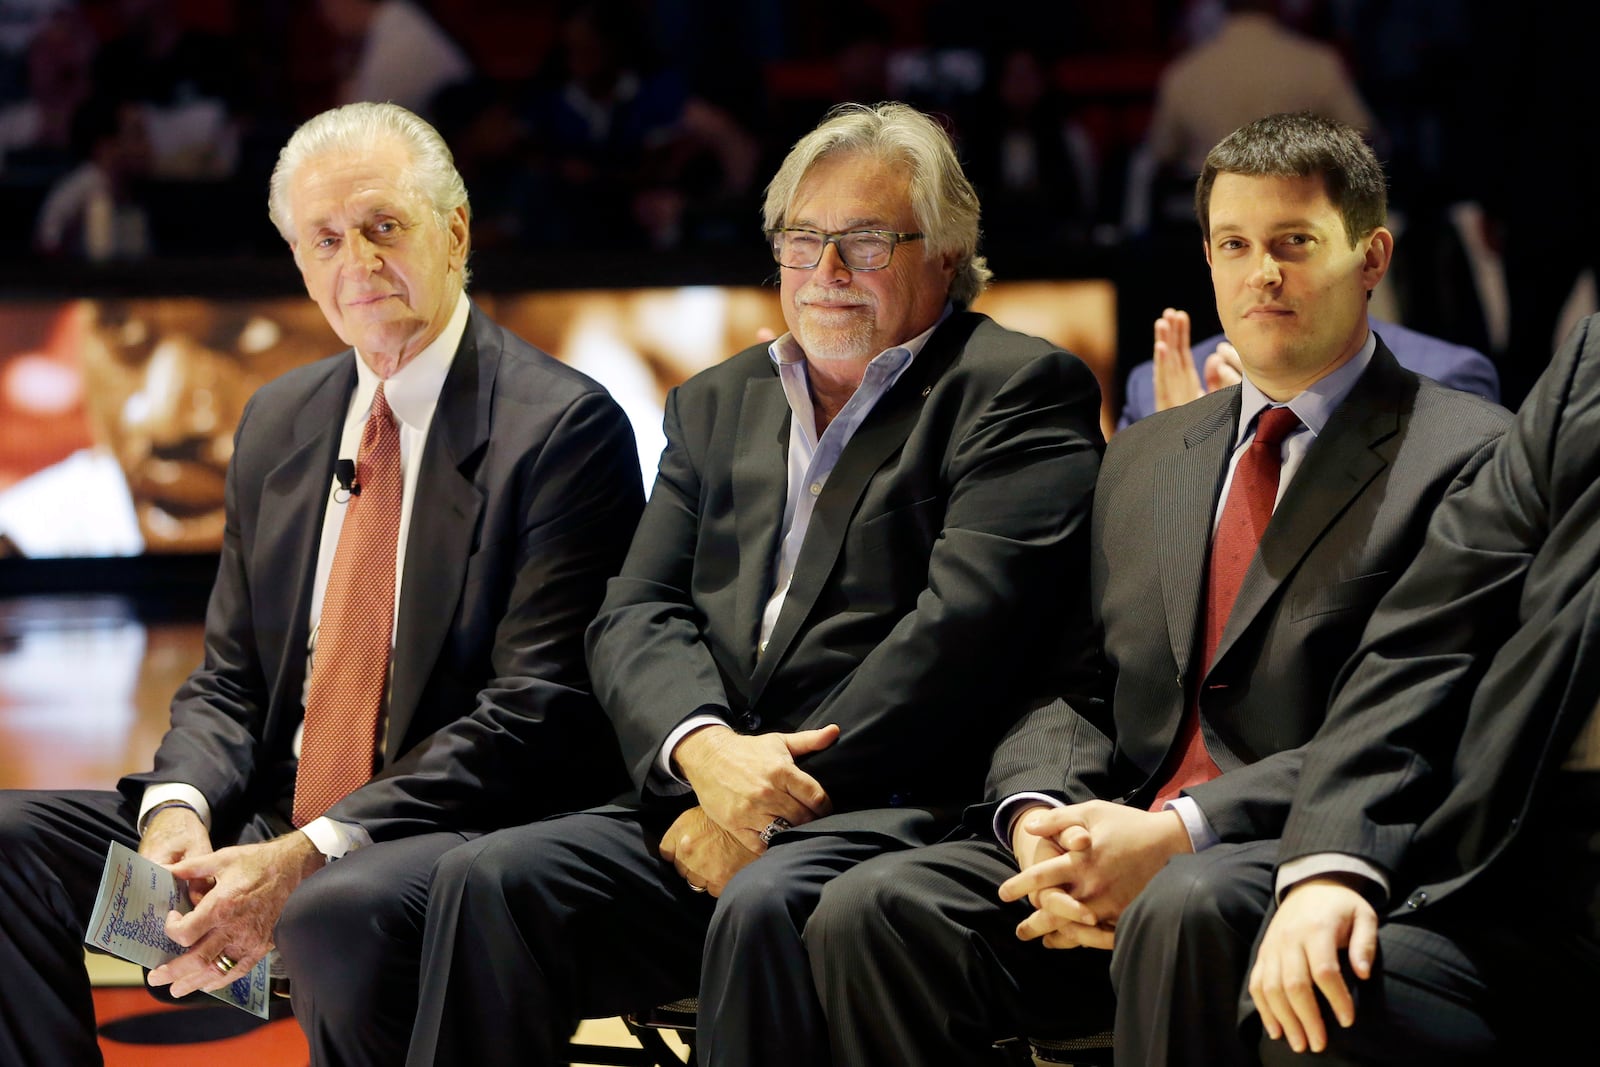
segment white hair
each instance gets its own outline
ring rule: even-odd
[[[863,153],[906,164],[910,170],[910,197],[918,228],[925,234],[926,255],[956,254],[957,260],[948,297],[958,308],[968,307],[993,277],[984,258],[978,254],[980,207],[976,193],[964,173],[948,134],[930,117],[904,103],[888,102],[875,105],[841,104],[831,109],[820,125],[797,142],[767,188],[763,215],[766,230],[783,226],[804,177],[819,160],[837,153]]]
[[[269,216],[281,235],[292,244],[294,240],[294,223],[289,203],[289,190],[295,174],[306,161],[331,151],[368,152],[387,140],[399,141],[411,157],[406,179],[424,195],[441,225],[448,225],[449,215],[469,202],[467,192],[447,144],[431,125],[411,111],[391,103],[358,102],[328,110],[306,121],[297,129],[281,151],[271,177],[269,191]]]

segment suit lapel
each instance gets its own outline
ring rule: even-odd
[[[406,736],[444,640],[457,613],[484,499],[472,476],[489,435],[494,384],[502,349],[498,330],[474,307],[441,391],[423,451],[410,520],[394,647],[407,650],[393,662],[385,759],[392,762],[406,747]]]
[[[741,560],[736,587],[736,618],[749,652],[744,666],[747,673],[754,668],[761,615],[770,594],[782,518],[787,498],[787,453],[791,414],[780,378],[775,374],[748,380],[739,415],[736,449],[732,467],[732,487],[736,536]]]
[[[1217,663],[1297,568],[1308,551],[1389,462],[1377,447],[1397,432],[1401,418],[1394,399],[1404,390],[1401,372],[1382,343],[1368,367],[1315,440],[1278,505],[1243,580],[1217,649]]]
[[[788,593],[765,651],[758,661],[752,681],[751,700],[753,705],[813,608],[834,567],[861,498],[876,472],[901,448],[917,422],[931,387],[963,348],[983,317],[969,314],[955,314],[939,327],[887,394],[882,396],[846,445],[817,500],[798,558]]]
[[[1151,488],[1159,574],[1171,647],[1180,678],[1187,678],[1199,617],[1199,601],[1202,590],[1217,496],[1235,436],[1240,407],[1239,391],[1235,389],[1230,403],[1219,406],[1184,433],[1184,449],[1159,465]]]
[[[310,605],[326,505],[349,401],[356,379],[353,350],[331,364],[328,375],[310,391],[294,421],[292,441],[285,457],[264,479],[252,557],[265,563],[252,566],[253,573],[273,576],[273,584],[292,591],[288,597],[266,596],[252,598],[264,663],[275,664],[272,713],[278,723],[299,722],[309,636]],[[285,610],[288,614],[273,618],[273,610]]]

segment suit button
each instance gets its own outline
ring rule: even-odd
[[[1406,899],[1405,903],[1408,908],[1415,909],[1422,907],[1428,901],[1428,895],[1426,891],[1422,890],[1416,890]]]
[[[752,732],[756,730],[760,727],[762,721],[759,715],[753,712],[747,712],[742,717],[741,722],[747,730]]]

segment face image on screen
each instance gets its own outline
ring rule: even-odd
[[[262,384],[291,367],[332,353],[340,347],[314,305],[302,300],[222,301],[190,298],[82,299],[18,312],[48,328],[21,336],[32,345],[0,355],[0,418],[44,434],[45,448],[0,437],[0,532],[18,554],[37,557],[216,551],[222,535],[224,478],[232,449],[232,434],[249,396]],[[0,325],[14,312],[0,307]]]
[[[238,421],[254,389],[291,368],[343,349],[312,301],[290,297],[264,300],[149,298],[0,303],[0,554],[39,558],[217,551],[222,540],[225,477]],[[472,295],[476,305],[508,329],[594,378],[611,391],[633,423],[646,487],[651,484],[662,445],[661,420],[666,392],[696,372],[785,330],[778,294],[773,287],[691,287]],[[1114,360],[1114,296],[1109,282],[1078,281],[997,283],[974,306],[1007,326],[1048,338],[1085,359],[1107,387]]]

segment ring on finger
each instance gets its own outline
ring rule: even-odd
[[[758,837],[763,845],[770,845],[774,837],[781,832],[792,829],[792,824],[783,817],[779,816],[773,818],[767,827],[758,833]]]
[[[685,879],[686,883],[691,891],[698,894],[702,894],[707,892],[707,887],[702,885],[697,885]]]
[[[236,965],[236,961],[224,953],[218,955],[212,962],[212,966],[220,973],[224,975],[228,974]]]

